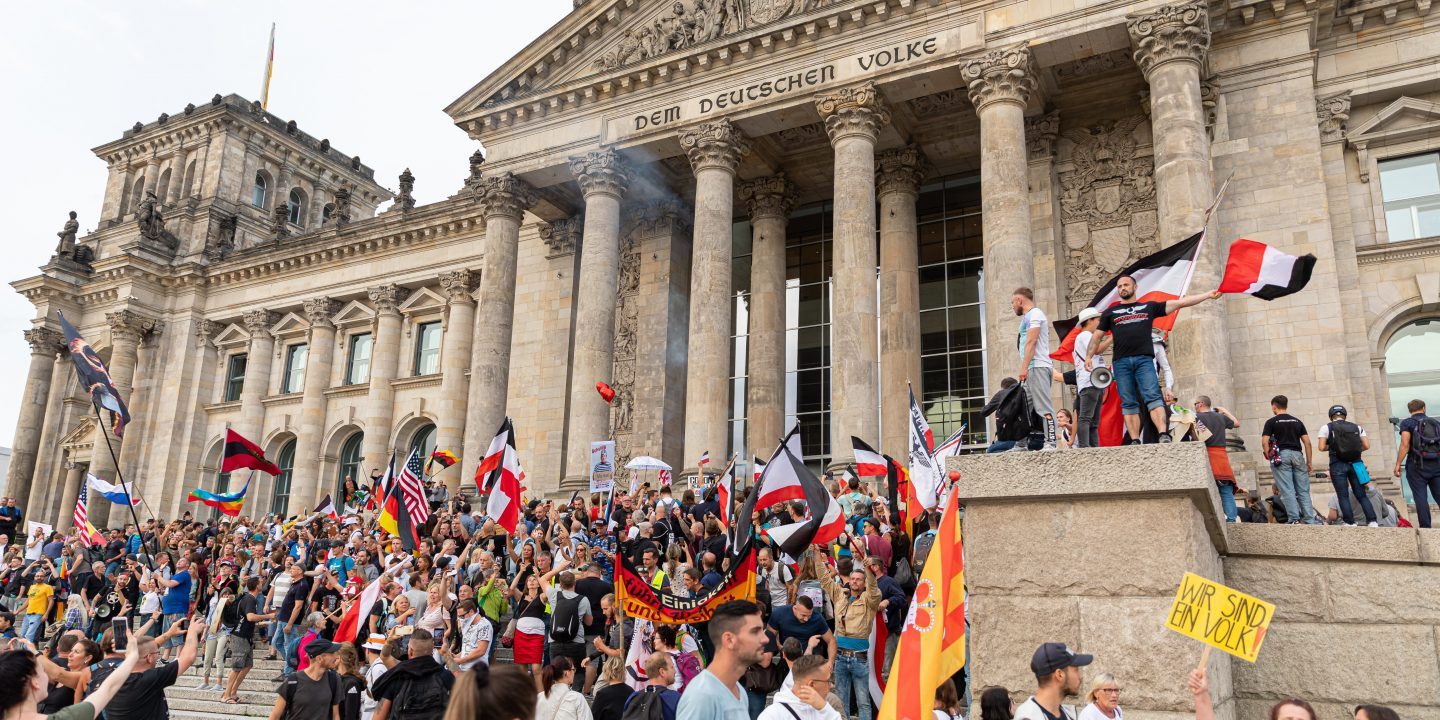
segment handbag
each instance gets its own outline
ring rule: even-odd
[[[501,644],[503,647],[510,648],[513,646],[517,620],[515,617],[512,617],[507,624],[501,636]]]
[[[1357,482],[1362,485],[1368,484],[1371,479],[1366,466],[1362,461],[1355,461],[1351,466]]]

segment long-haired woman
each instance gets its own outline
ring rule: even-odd
[[[571,688],[576,670],[571,660],[565,657],[557,657],[542,670],[540,690],[537,701],[536,716],[550,720],[593,720],[591,710],[584,696]]]
[[[0,709],[7,720],[38,720],[47,717],[38,710],[38,704],[45,696],[50,679],[44,665],[38,661],[32,645],[26,643],[23,648],[0,653]],[[132,636],[129,640],[125,658],[97,689],[88,695],[83,702],[70,706],[48,716],[60,720],[93,720],[105,707],[130,675],[139,658],[137,640]]]
[[[473,669],[460,674],[452,690],[450,699],[443,720],[475,720],[482,717],[497,720],[534,720],[536,716],[537,695],[533,692],[534,685],[524,669],[515,665],[502,665],[492,668],[482,663],[476,665]]]

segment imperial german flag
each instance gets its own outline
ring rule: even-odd
[[[915,591],[894,657],[878,716],[878,720],[933,720],[936,688],[965,665],[965,593],[958,498],[959,493],[951,493],[943,514],[933,548]]]

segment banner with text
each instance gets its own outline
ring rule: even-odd
[[[615,571],[615,593],[618,606],[627,616],[664,624],[690,624],[708,621],[717,606],[732,600],[755,600],[756,587],[755,572],[755,553],[752,547],[746,547],[738,558],[731,558],[732,566],[715,587],[694,598],[682,598],[664,590],[657,590],[643,577],[640,571],[623,553],[615,555],[619,559]]]
[[[1183,577],[1165,624],[1168,628],[1252,663],[1254,663],[1274,615],[1275,605],[1194,574],[1187,572]]]
[[[596,493],[608,492],[613,488],[615,473],[614,461],[615,457],[615,443],[611,441],[591,442],[589,454],[589,493]]]

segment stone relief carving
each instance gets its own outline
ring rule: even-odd
[[[776,134],[783,146],[791,148],[829,142],[823,123],[814,123],[806,125],[782,130]]]
[[[551,258],[574,254],[582,241],[584,219],[582,214],[569,218],[560,220],[539,226],[539,234],[549,251],[547,257]]]
[[[675,0],[667,12],[652,20],[627,30],[617,46],[597,59],[594,65],[601,70],[612,70],[622,66],[706,43],[721,37],[764,25],[798,14],[808,12],[835,0]]]
[[[963,89],[952,89],[912,99],[910,102],[917,115],[922,117],[937,114],[946,113],[968,105],[968,99],[967,92]]]
[[[633,410],[638,339],[639,281],[641,258],[639,250],[640,231],[633,229],[622,238],[619,268],[618,299],[615,312],[615,339],[612,381],[616,396],[611,408],[610,433],[616,442],[616,465],[629,461],[633,428]]]
[[[212,226],[212,230],[206,238],[205,256],[212,261],[221,260],[235,249],[235,241],[238,219],[236,215],[221,215]]]
[[[1054,156],[1055,144],[1059,136],[1060,120],[1058,112],[1051,112],[1042,116],[1026,118],[1025,129],[1028,156],[1032,159]]]
[[[1351,106],[1351,94],[1348,90],[1341,93],[1323,98],[1317,99],[1317,119],[1320,129],[1322,142],[1327,142],[1343,140],[1347,127]]]
[[[1139,154],[1140,144],[1135,132],[1146,118],[1138,114],[1121,119],[1104,121],[1086,128],[1062,130],[1060,134],[1073,143],[1068,159],[1073,168],[1060,174],[1060,201],[1066,251],[1066,273],[1069,280],[1069,300],[1074,310],[1080,309],[1113,274],[1135,260],[1158,249],[1155,188],[1152,157]]]

